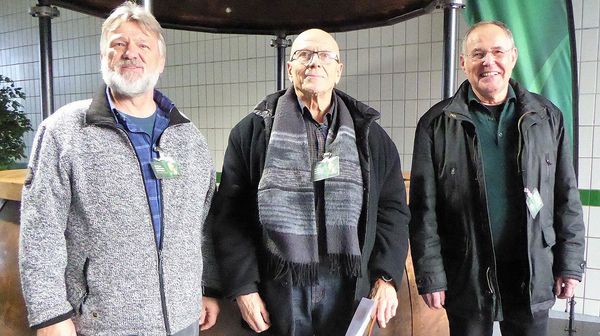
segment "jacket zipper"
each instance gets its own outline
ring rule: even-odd
[[[493,288],[491,277],[491,267],[487,267],[486,272],[486,277],[488,288],[491,294],[494,295],[495,295],[494,286]]]
[[[167,335],[171,335],[167,312],[166,301],[164,286],[163,272],[162,257],[162,238],[160,244],[157,240],[156,235],[152,229],[152,233],[154,240],[157,253],[158,264],[157,268],[159,279],[159,288],[161,300],[161,304],[163,315],[163,320],[166,332]],[[101,124],[109,126],[116,129],[125,134],[126,137],[136,157],[141,174],[143,168],[140,161],[139,157],[129,138],[126,131],[118,127],[115,127],[114,124],[104,123],[99,123]],[[161,196],[161,223],[162,221],[163,212],[162,191],[162,184],[159,184],[159,188]],[[142,182],[146,195],[147,195],[147,189],[142,174]],[[150,206],[148,198],[146,196],[146,199],[149,211],[150,211]],[[161,225],[161,239],[165,225]],[[151,212],[150,213],[150,217],[152,217]]]
[[[162,183],[160,183],[159,188],[161,203],[161,215],[160,213],[161,220],[161,224],[160,235],[161,239],[157,250],[158,256],[158,265],[159,283],[161,299],[161,303],[162,307],[165,326],[166,331],[167,335],[171,335],[170,326],[168,316],[168,310],[167,310],[165,293],[164,284],[163,267],[162,258],[162,247],[164,239],[163,232],[164,234],[164,207],[162,187]]]
[[[482,156],[480,151],[480,147],[476,145],[477,136],[475,131],[475,135],[473,138],[473,147],[476,155],[477,165],[476,169],[478,182],[480,192],[480,198],[485,201],[486,207],[487,205],[486,189],[485,182],[485,178],[484,173],[480,174],[482,165]],[[489,290],[492,295],[494,303],[494,308],[496,305],[495,292],[494,285],[492,282],[491,274],[492,270],[490,265],[486,269],[486,282]],[[451,112],[450,116],[458,120],[462,120],[470,123],[474,128],[474,125],[468,117],[464,116],[460,119],[457,115],[457,113]],[[491,242],[493,242],[490,225],[489,215],[486,210],[488,236]],[[495,262],[495,252],[492,243],[491,248],[492,264],[494,268],[496,267]]]

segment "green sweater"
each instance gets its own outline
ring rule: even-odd
[[[482,105],[470,87],[468,95],[468,105],[480,144],[486,190],[489,218],[497,261],[511,261],[519,258],[522,254],[517,252],[523,245],[525,226],[523,207],[524,203],[523,188],[521,178],[518,172],[517,163],[518,138],[517,115],[515,108],[516,97],[513,89],[510,85],[506,102],[496,108]]]

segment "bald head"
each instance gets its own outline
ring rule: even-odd
[[[309,106],[309,101],[319,101],[319,106],[324,111],[330,102],[333,90],[341,77],[343,66],[340,60],[339,53],[339,47],[332,35],[320,29],[310,29],[301,33],[294,41],[291,48],[291,55],[290,59],[287,63],[288,77],[292,82],[297,95],[302,100]]]
[[[305,50],[332,51],[339,55],[339,47],[332,35],[320,29],[314,29],[307,30],[298,35],[294,41],[291,47],[291,51],[290,55],[292,55],[298,50]]]

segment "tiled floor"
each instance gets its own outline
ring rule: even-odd
[[[587,321],[581,321],[575,320],[574,325],[574,332],[571,334],[569,334],[568,329],[568,325],[569,321],[565,319],[559,318],[550,318],[549,332],[548,336],[600,336],[600,323],[598,323]],[[494,327],[494,332],[493,336],[499,336],[501,335],[497,322]]]
[[[600,335],[600,323],[589,322],[579,321],[576,320],[574,323],[574,327],[575,331],[571,334],[574,336],[596,336]],[[550,319],[549,336],[569,336],[568,327],[568,320],[558,319]]]

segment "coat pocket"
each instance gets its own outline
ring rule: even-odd
[[[551,247],[555,245],[556,239],[556,235],[553,227],[551,226],[545,226],[543,227],[542,228],[542,232],[544,244],[544,247]]]

